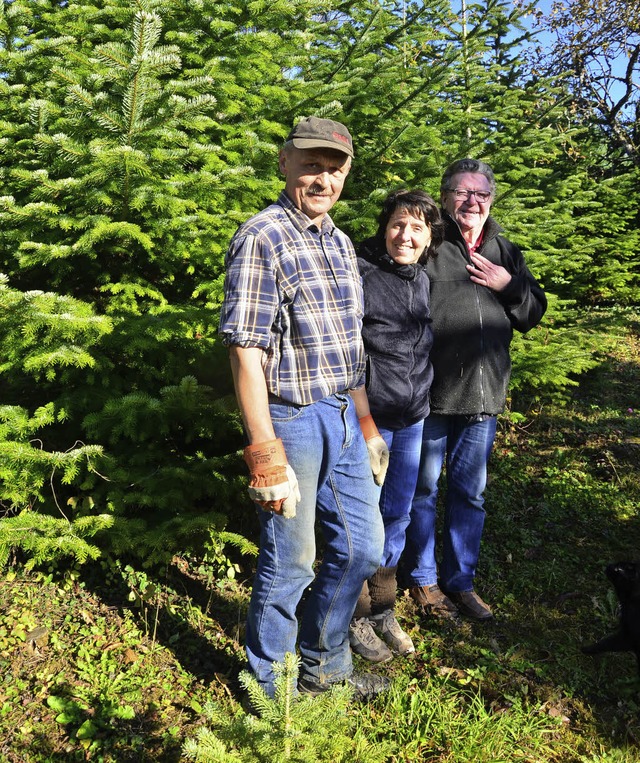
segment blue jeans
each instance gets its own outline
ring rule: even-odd
[[[470,424],[465,416],[430,414],[424,424],[420,471],[407,534],[406,570],[412,585],[429,586],[439,582],[442,589],[448,592],[472,591],[479,553],[485,515],[483,494],[487,479],[487,464],[495,437],[497,420],[495,416]],[[442,559],[438,575],[435,554],[437,483],[446,459],[446,488]]]
[[[378,567],[383,549],[383,528],[377,503],[378,491],[373,480],[366,446],[361,433],[353,401],[348,394],[335,394],[308,406],[271,402],[270,409],[275,432],[283,441],[288,460],[298,478],[301,497],[295,518],[288,519],[260,510],[258,514],[261,527],[260,549],[247,619],[246,650],[251,671],[269,695],[273,695],[273,661],[281,662],[286,652],[294,653],[298,635],[301,660],[300,677],[319,684],[334,683],[347,678],[353,670],[348,635],[348,626],[363,583]],[[316,519],[324,538],[321,563],[314,577]],[[296,610],[304,592],[311,585],[300,621],[299,635]]]
[[[410,519],[410,514],[418,477],[423,427],[423,421],[394,431],[381,427],[378,428],[390,451],[390,459],[386,478],[381,490],[379,505],[385,532],[384,546],[381,567],[396,567],[405,546],[406,532]]]

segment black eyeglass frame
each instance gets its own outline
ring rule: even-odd
[[[455,188],[448,188],[447,192],[455,194],[457,200],[461,201],[467,199],[472,195],[474,195],[477,201],[481,203],[486,203],[492,198],[492,192],[488,191],[475,190]]]

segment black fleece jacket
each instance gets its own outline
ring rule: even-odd
[[[485,413],[495,415],[504,410],[511,368],[509,348],[514,329],[524,333],[538,324],[545,312],[547,303],[544,293],[527,268],[521,250],[499,233],[503,230],[490,216],[485,223],[483,240],[479,253],[491,261],[504,267],[513,275],[506,289],[498,293],[471,281],[465,266],[470,263],[468,250],[457,223],[443,211],[447,226],[445,238],[435,258],[428,261],[427,270],[431,283],[431,313],[433,320],[434,342],[431,353],[434,375],[431,391],[431,409],[432,413],[469,415]]]
[[[398,265],[387,255],[384,242],[376,237],[363,241],[358,250],[358,263],[363,283],[364,298],[363,339],[367,356],[366,388],[372,415],[378,425],[394,430],[416,423],[429,414],[429,389],[433,375],[429,355],[433,339],[430,325],[429,308],[429,279],[423,264]]]

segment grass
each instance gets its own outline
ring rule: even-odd
[[[493,606],[497,617],[490,623],[439,624],[424,619],[405,595],[397,608],[417,647],[416,655],[374,668],[395,678],[392,691],[369,705],[349,705],[346,720],[350,736],[390,750],[385,760],[487,763],[631,763],[640,760],[640,678],[633,654],[584,657],[579,647],[610,632],[616,625],[616,602],[603,571],[609,561],[640,558],[640,318],[634,314],[610,315],[602,336],[601,364],[583,377],[567,401],[527,409],[523,400],[513,404],[526,417],[502,417],[487,492],[487,519],[476,587]],[[105,561],[91,568],[26,572],[17,562],[4,572],[0,596],[0,761],[8,763],[179,761],[184,744],[203,724],[203,709],[211,700],[224,714],[240,714],[238,674],[245,667],[242,644],[249,580],[227,578],[228,560],[213,564],[177,556],[167,570],[144,572]],[[229,759],[244,760],[240,745]],[[249,572],[251,560],[233,560]]]

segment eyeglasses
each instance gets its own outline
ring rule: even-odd
[[[456,200],[466,200],[472,195],[474,195],[477,201],[481,203],[487,202],[491,197],[491,192],[457,188],[455,189],[448,189],[449,192],[454,194]]]

